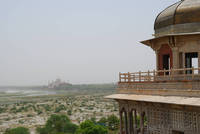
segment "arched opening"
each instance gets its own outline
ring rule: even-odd
[[[139,129],[139,125],[137,115],[137,113],[135,109],[132,109],[130,113],[129,114],[130,128],[130,134],[137,134],[137,130]]]
[[[147,125],[147,118],[145,112],[141,112],[140,115],[140,134],[144,134],[147,130],[146,131]]]
[[[121,129],[121,134],[128,134],[128,119],[126,110],[123,108],[120,113]]]
[[[141,112],[139,115],[135,109],[132,109],[129,113],[129,130],[130,134],[144,134],[147,130],[146,131],[147,125],[147,118],[145,112]]]
[[[173,65],[172,52],[171,47],[170,49],[169,45],[165,44],[164,45],[163,44],[159,50],[158,57],[158,69],[161,70],[167,70],[171,69]],[[169,72],[165,72],[167,76],[168,74],[169,76]],[[161,75],[163,75],[163,73],[158,74]]]

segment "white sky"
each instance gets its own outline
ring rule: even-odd
[[[168,6],[178,1],[176,0],[89,0],[0,0],[0,76],[0,85],[42,85],[47,84],[48,80],[52,80],[59,78],[72,83],[103,83],[118,82],[118,72],[132,72],[151,69],[155,69],[155,53],[149,48],[139,43],[139,41],[152,38],[154,21],[158,13]]]

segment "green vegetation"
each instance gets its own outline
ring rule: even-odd
[[[106,127],[96,124],[93,122],[89,120],[88,120],[84,121],[84,122],[80,124],[80,126],[76,132],[76,134],[108,134],[108,131]]]
[[[136,122],[138,129],[140,126],[140,116],[138,114],[136,118]],[[147,123],[147,118],[148,117],[144,116],[144,124],[146,127]]]
[[[63,115],[51,115],[51,116],[48,120],[43,128],[37,128],[37,132],[40,134],[74,134],[77,128],[77,125],[73,124],[67,116]]]
[[[91,120],[87,120],[81,123],[79,127],[71,122],[69,118],[65,115],[58,115],[54,114],[50,116],[50,117],[47,121],[44,127],[39,127],[36,129],[38,134],[116,134],[118,133],[119,125],[119,120],[117,116],[113,115],[108,116],[107,118],[103,117],[97,122],[95,117],[92,117]],[[8,128],[4,134],[30,134],[28,129],[23,127],[19,127],[17,128],[9,129]]]
[[[40,105],[45,109],[46,112],[51,111],[51,107],[47,104],[42,104],[44,105]]]
[[[97,122],[102,125],[107,126],[107,118],[103,117]]]
[[[22,127],[18,127],[18,128],[9,129],[8,128],[4,134],[30,134],[29,130],[26,128]]]
[[[97,123],[106,127],[107,129],[108,127],[109,133],[110,134],[117,134],[118,130],[119,130],[119,126],[120,122],[118,117],[114,115],[109,115],[111,116],[106,117],[108,118],[102,117]]]
[[[119,129],[119,126],[120,122],[117,116],[113,115],[112,115],[108,117],[107,120],[108,125],[108,129],[114,131]]]
[[[63,110],[66,110],[66,107],[63,105],[59,105],[57,108],[56,106],[55,113],[57,113]]]
[[[0,113],[2,113],[6,111],[6,109],[5,108],[1,108],[0,106]]]
[[[70,108],[67,112],[68,115],[72,115],[72,110]]]

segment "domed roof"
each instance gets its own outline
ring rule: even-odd
[[[179,34],[192,33],[196,32],[200,32],[200,0],[182,0],[170,6],[160,13],[157,17],[155,21],[154,30],[155,28],[155,35],[156,37],[168,35]]]

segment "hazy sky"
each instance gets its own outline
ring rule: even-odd
[[[141,70],[146,71],[146,70],[155,68],[155,53],[149,48],[139,43],[139,41],[152,38],[154,21],[158,13],[168,6],[178,1],[176,0],[0,0],[0,85],[40,85],[47,84],[48,80],[52,80],[59,78],[72,83],[103,83],[118,82],[118,72],[133,72]]]

